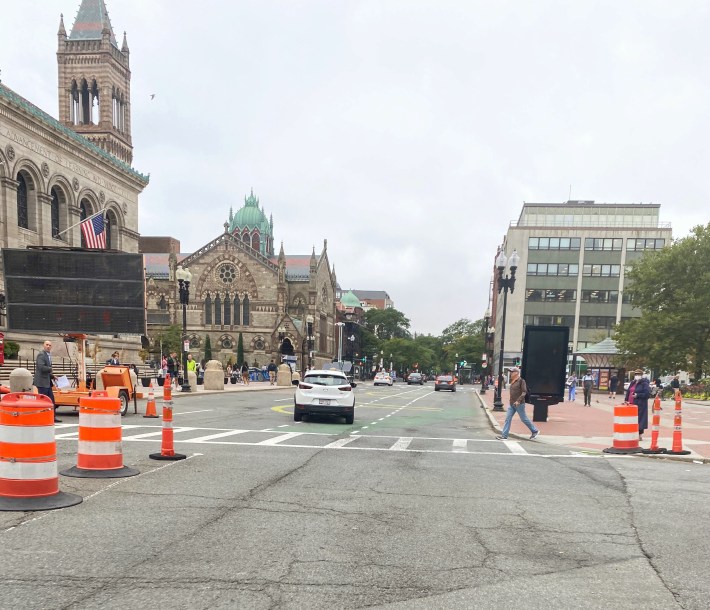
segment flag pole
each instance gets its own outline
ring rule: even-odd
[[[101,211],[97,212],[86,218],[66,229],[57,233],[55,237],[58,237],[64,233],[65,233],[87,221],[92,219],[97,216],[104,213],[104,210],[99,210]]]

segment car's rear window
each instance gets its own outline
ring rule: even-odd
[[[438,379],[440,381],[451,381],[453,377],[449,376],[439,376]]]
[[[307,375],[304,379],[304,383],[316,385],[333,386],[344,385],[348,383],[347,379],[339,375],[320,374],[318,375]]]

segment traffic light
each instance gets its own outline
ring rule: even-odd
[[[515,365],[516,367],[520,367],[521,363],[521,359],[520,357],[516,357],[515,360]]]

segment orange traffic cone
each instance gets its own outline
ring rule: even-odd
[[[676,455],[687,455],[691,452],[687,450],[683,450],[682,437],[682,396],[680,390],[676,388],[675,393],[675,402],[674,425],[672,450],[666,452],[669,454]]]
[[[155,399],[153,385],[152,380],[149,389],[148,400],[146,408],[146,412],[143,418],[158,418],[158,415],[156,409]]]
[[[658,440],[660,428],[660,419],[661,405],[660,396],[657,395],[653,403],[652,435],[651,440],[651,445],[649,449],[645,449],[641,452],[645,454],[655,454],[666,453],[667,449],[658,447]]]
[[[148,455],[151,459],[160,460],[179,460],[186,459],[186,455],[175,453],[174,448],[173,417],[172,397],[170,381],[170,376],[167,375],[164,385],[164,392],[162,413],[163,417],[161,444],[161,452]]]
[[[613,440],[613,446],[603,450],[604,453],[619,454],[640,453],[642,450],[639,444],[638,409],[636,404],[629,404],[625,403],[614,407]]]

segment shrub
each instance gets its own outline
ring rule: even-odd
[[[6,359],[13,359],[17,358],[19,352],[20,346],[19,344],[13,341],[5,341],[4,346],[4,353]]]

